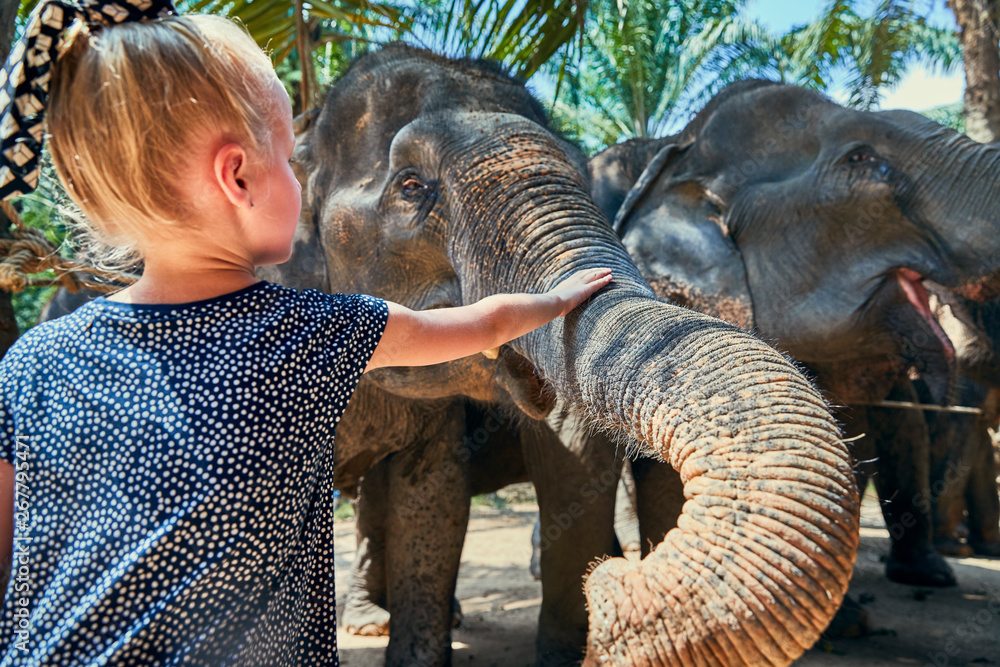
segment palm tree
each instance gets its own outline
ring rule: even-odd
[[[574,41],[583,34],[588,0],[433,0],[420,3],[420,10],[414,14],[415,28],[406,39],[449,55],[491,59],[504,64],[513,74],[528,79],[560,51],[564,62],[573,52]]]
[[[961,38],[964,55],[964,66],[967,84],[965,94],[965,117],[970,137],[983,142],[1000,142],[1000,51],[998,40],[998,22],[1000,18],[1000,0],[950,0],[949,3],[961,28]]]
[[[258,44],[268,50],[276,66],[294,53],[298,62],[299,102],[298,109],[304,111],[314,106],[319,101],[319,91],[313,54],[318,46],[340,42],[351,37],[351,30],[370,28],[381,29],[396,37],[409,30],[410,19],[404,11],[394,5],[375,3],[364,0],[187,0],[178,6],[183,13],[216,13],[238,18]]]
[[[780,40],[781,49],[775,53],[773,65],[781,80],[824,90],[828,87],[832,73],[838,68],[848,73],[847,87],[851,106],[868,110],[877,106],[884,91],[898,84],[909,65],[919,61],[948,70],[961,60],[961,50],[957,36],[950,30],[930,25],[922,14],[930,8],[924,3],[907,0],[880,0],[869,16],[862,16],[858,10],[859,0],[832,0],[818,20],[792,30]]]
[[[312,62],[314,50],[328,43],[338,43],[350,40],[366,40],[364,30],[377,29],[382,40],[398,38],[409,30],[412,18],[405,10],[390,3],[379,3],[366,0],[177,0],[176,5],[180,13],[209,13],[233,17],[241,22],[259,45],[267,50],[276,66],[293,55],[297,61],[295,80],[299,88],[300,110],[308,109],[317,102],[319,89],[316,79],[315,63]],[[25,0],[18,9],[18,30],[22,29],[30,13],[39,0]],[[310,62],[313,66],[302,69],[301,62]],[[303,53],[309,56],[304,60],[298,56]]]
[[[865,16],[859,10],[863,0],[832,0],[816,20],[778,37],[744,16],[746,0],[602,0],[591,3],[580,65],[570,68],[565,95],[553,95],[554,114],[592,150],[631,137],[659,136],[698,109],[725,84],[744,78],[760,76],[827,91],[836,75],[846,74],[850,105],[867,110],[877,105],[884,90],[898,83],[909,64],[919,61],[946,68],[954,67],[961,55],[957,37],[951,31],[930,25],[916,2],[909,0],[882,0]]]
[[[565,96],[561,98],[558,87],[553,101],[555,114],[572,126],[587,128],[585,143],[610,144],[627,137],[660,136],[674,118],[699,107],[749,62],[758,62],[775,47],[775,41],[763,27],[742,17],[739,12],[747,0],[666,0],[660,1],[598,0],[591,3],[581,58],[567,70]]]

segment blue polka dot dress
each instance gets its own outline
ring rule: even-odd
[[[389,310],[383,300],[361,295],[328,295],[315,290],[300,291],[264,281],[208,300],[176,305],[121,304],[100,297],[69,314],[26,331],[0,362],[0,424],[3,430],[2,455],[16,469],[15,538],[12,568],[0,619],[0,665],[187,665],[292,666],[337,665],[334,576],[333,507],[334,430],[384,330]]]

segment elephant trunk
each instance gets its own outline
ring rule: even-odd
[[[603,296],[556,334],[576,354],[564,373],[546,367],[546,377],[567,388],[594,421],[616,431],[620,429],[671,464],[681,475],[687,500],[677,526],[640,565],[617,559],[605,562],[592,573],[586,585],[590,616],[589,657],[624,665],[689,664],[788,664],[813,644],[836,611],[847,588],[858,543],[858,502],[849,455],[819,394],[779,354],[742,331],[698,315],[642,299],[613,303],[613,292]],[[540,337],[534,345],[551,344]]]
[[[980,144],[964,135],[934,123],[926,121],[914,129],[915,139],[909,143],[910,151],[901,157],[901,163],[906,166],[909,178],[902,186],[902,201],[913,202],[912,209],[906,211],[908,217],[930,227],[939,239],[947,239],[947,247],[939,249],[953,259],[951,270],[941,274],[931,271],[928,276],[935,281],[954,288],[965,297],[977,302],[1000,297],[1000,236],[996,232],[1000,224],[996,203],[1000,187],[1000,146]]]
[[[586,586],[590,615],[588,662],[628,665],[685,664],[788,664],[819,638],[846,593],[858,543],[858,501],[849,454],[820,395],[786,359],[752,335],[722,321],[656,300],[587,195],[586,182],[568,166],[566,157],[551,154],[561,148],[540,131],[523,126],[517,133],[489,128],[466,163],[457,160],[452,212],[479,222],[459,225],[449,252],[461,276],[466,303],[496,291],[543,291],[576,269],[611,266],[616,280],[578,310],[512,343],[565,399],[619,439],[634,441],[681,472],[687,501],[677,526],[657,549],[637,565],[618,558],[605,561],[590,574]]]

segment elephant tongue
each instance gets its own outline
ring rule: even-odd
[[[901,268],[897,271],[896,276],[909,302],[926,322],[941,343],[943,351],[949,362],[954,361],[955,353],[953,345],[931,312],[928,295],[919,274],[909,269]]]

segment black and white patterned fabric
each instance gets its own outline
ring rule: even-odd
[[[124,304],[100,297],[73,312],[29,329],[0,360],[0,457],[15,464],[17,487],[12,571],[0,614],[0,666],[195,665],[207,667],[328,667],[337,665],[334,551],[334,430],[383,332],[388,316],[387,302],[370,296],[301,291],[263,281],[240,290],[202,301],[176,305]]]
[[[92,27],[157,18],[177,13],[170,0],[87,0],[77,3],[61,0],[42,0],[32,13],[22,36],[11,50],[0,76],[0,178],[0,200],[28,194],[37,187],[44,132],[44,113],[48,97],[51,67],[62,45],[65,31],[78,19]]]

